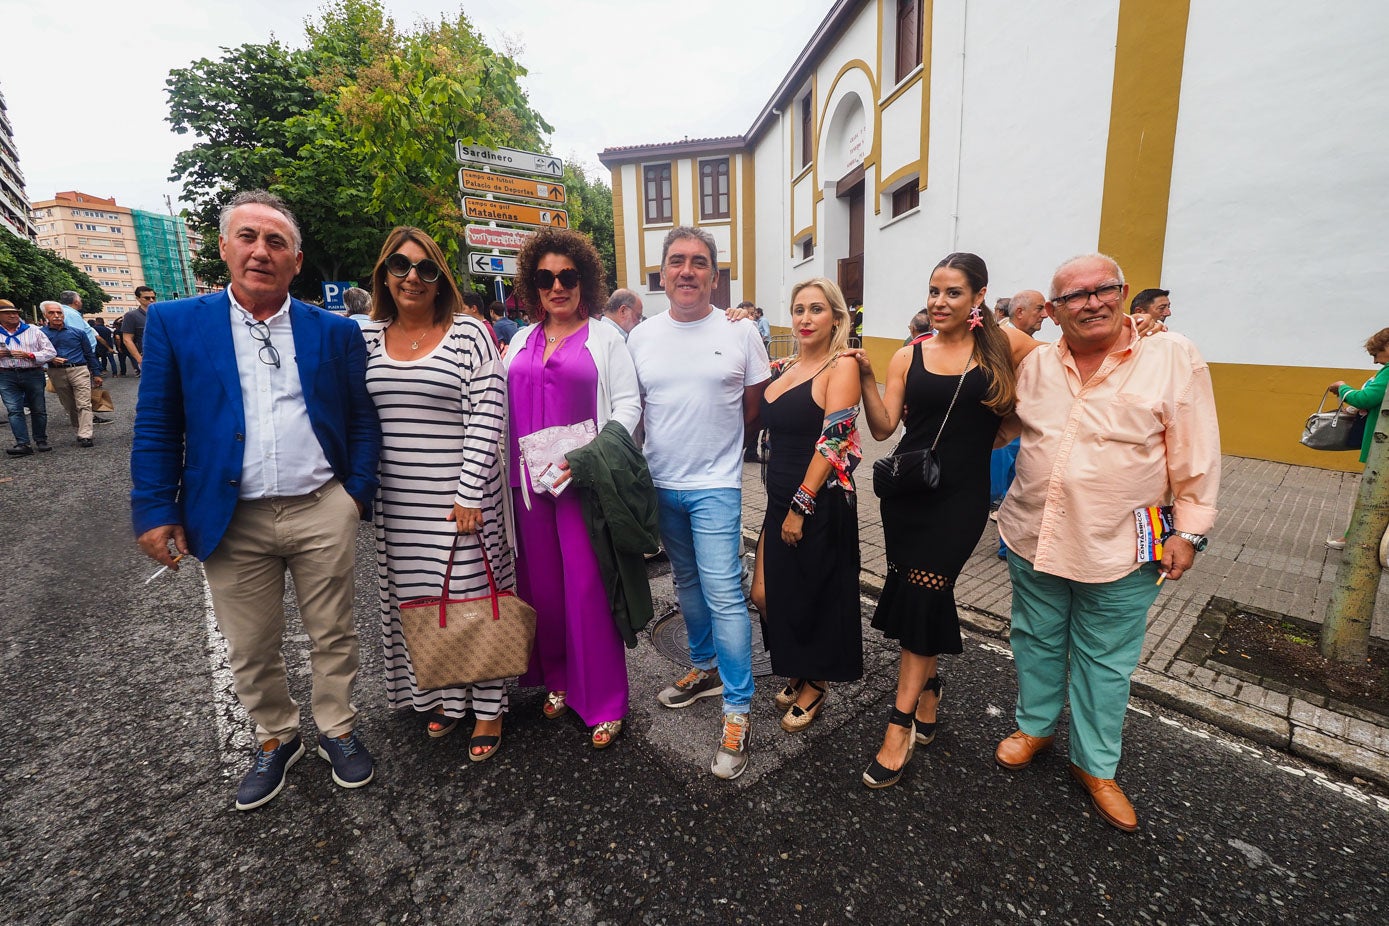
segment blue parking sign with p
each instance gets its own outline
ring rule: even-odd
[[[350,281],[339,281],[331,282],[325,280],[322,284],[323,294],[323,305],[325,309],[332,311],[340,311],[345,310],[345,304],[343,300],[343,293],[353,285]]]

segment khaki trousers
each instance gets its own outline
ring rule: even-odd
[[[91,391],[91,371],[85,366],[74,366],[54,367],[50,366],[48,370],[49,379],[79,438],[93,438],[93,417]]]
[[[226,638],[235,692],[255,724],[258,741],[292,739],[300,730],[300,705],[290,696],[283,653],[285,570],[292,574],[302,623],[311,641],[312,713],[318,731],[334,738],[352,731],[357,711],[350,698],[360,660],[353,612],[353,567],[358,518],[357,505],[337,480],[307,496],[239,501],[224,537],[204,565],[218,627]]]

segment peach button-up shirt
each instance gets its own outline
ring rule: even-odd
[[[1017,413],[1003,424],[1004,437],[1022,434],[1014,482],[998,515],[998,527],[1010,550],[1032,563],[1036,570],[1086,584],[1116,581],[1138,568],[1135,508],[1172,503],[1175,529],[1206,534],[1214,524],[1221,463],[1218,424],[1209,369],[1192,342],[1180,335],[1167,332],[1142,339],[1133,334],[1132,320],[1125,318],[1130,343],[1110,353],[1088,382],[1083,382],[1065,340],[1033,350],[1017,368]]]

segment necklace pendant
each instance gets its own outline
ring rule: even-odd
[[[412,340],[411,345],[411,350],[417,350],[419,346],[419,340]]]

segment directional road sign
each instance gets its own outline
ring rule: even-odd
[[[470,253],[467,257],[467,265],[470,273],[476,275],[515,276],[517,267],[517,258],[512,256],[491,255],[478,253]]]
[[[564,185],[527,178],[512,177],[507,175],[462,168],[459,172],[460,190],[522,198],[543,200],[555,204],[563,204],[566,200],[566,191]]]
[[[461,140],[456,143],[456,160],[460,163],[481,163],[500,169],[540,175],[559,179],[563,174],[563,160],[549,155],[509,148],[487,148],[475,145],[464,145]]]
[[[465,230],[466,243],[471,248],[482,249],[519,250],[528,238],[532,237],[536,232],[526,229],[487,226],[481,225],[466,225]]]
[[[463,204],[466,217],[472,219],[506,222],[525,225],[569,228],[567,212],[563,210],[553,210],[542,207],[502,201],[489,200],[472,197],[463,197]]]

